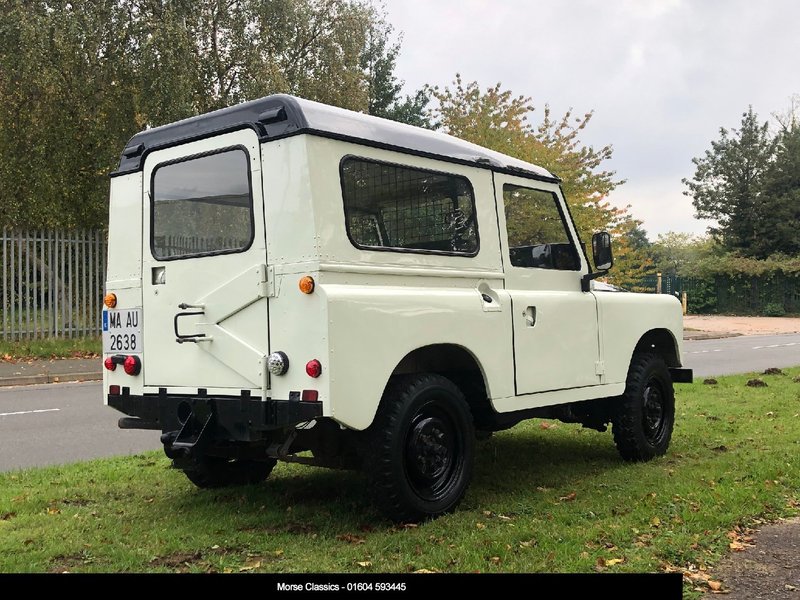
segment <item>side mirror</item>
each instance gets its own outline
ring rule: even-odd
[[[584,274],[581,279],[581,288],[583,292],[589,292],[591,289],[591,281],[604,275],[613,266],[613,257],[612,252],[611,237],[608,232],[597,232],[592,237],[592,250],[596,271]]]
[[[597,232],[592,237],[592,249],[595,266],[598,271],[607,271],[613,266],[613,259],[611,237],[608,232]]]

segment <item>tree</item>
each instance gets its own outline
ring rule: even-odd
[[[413,95],[402,98],[400,93],[405,83],[395,77],[396,60],[400,50],[400,41],[392,43],[391,39],[393,27],[380,18],[375,18],[368,30],[366,42],[361,61],[366,77],[368,100],[368,114],[417,126],[430,128],[431,124],[426,113],[426,108],[431,98],[426,90],[419,90]]]
[[[759,124],[757,116],[750,107],[743,115],[740,128],[729,131],[724,128],[720,128],[720,139],[711,142],[712,150],[707,150],[704,156],[691,160],[697,169],[691,180],[683,179],[683,183],[689,188],[684,194],[691,197],[698,218],[715,219],[719,226],[709,228],[710,232],[718,237],[728,250],[737,250],[747,255],[757,255],[759,251],[757,240],[759,223],[770,217],[763,209],[763,190],[764,178],[774,155],[776,142],[770,135],[767,123]]]
[[[559,118],[554,117],[549,106],[545,105],[541,121],[535,126],[528,121],[534,109],[531,98],[522,95],[516,96],[500,84],[482,90],[477,82],[464,83],[458,73],[451,87],[433,87],[428,89],[437,104],[432,113],[436,126],[455,136],[543,167],[562,179],[562,187],[581,238],[587,241],[595,231],[608,230],[615,234],[615,253],[617,265],[611,275],[617,283],[629,283],[642,274],[649,264],[645,256],[631,246],[632,233],[641,223],[630,216],[625,208],[614,207],[607,199],[609,194],[625,181],[616,179],[614,172],[601,167],[612,156],[612,145],[597,149],[583,144],[579,139],[582,131],[589,125],[593,112],[588,112],[576,118],[571,109]]]
[[[107,219],[108,174],[116,167],[121,149],[136,131],[274,93],[284,92],[366,113],[370,107],[369,75],[362,60],[370,44],[384,55],[378,78],[389,84],[383,96],[385,116],[411,120],[424,111],[425,97],[401,99],[393,71],[398,47],[389,41],[390,29],[383,14],[363,0],[196,0],[5,0],[0,18],[0,227],[102,227]]]
[[[800,124],[796,120],[788,121],[790,128],[784,130],[778,137],[775,158],[764,175],[762,201],[763,218],[754,224],[754,232],[753,255],[763,259],[774,253],[790,255],[800,255]]]
[[[709,237],[701,237],[686,233],[676,232],[669,232],[665,234],[659,234],[657,239],[650,247],[648,252],[652,259],[655,269],[665,275],[679,276],[686,275],[686,269],[695,263],[712,255],[715,250],[714,240]]]

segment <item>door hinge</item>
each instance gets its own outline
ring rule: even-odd
[[[276,295],[275,277],[274,266],[267,266],[266,273],[266,297],[275,297]]]
[[[605,366],[604,361],[598,361],[595,363],[596,375],[604,375],[605,373]]]

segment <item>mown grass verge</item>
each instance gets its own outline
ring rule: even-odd
[[[76,338],[52,338],[10,341],[0,341],[0,361],[14,361],[40,359],[79,358],[94,358],[99,356],[101,352],[101,340],[99,336]]]
[[[669,455],[646,464],[624,464],[617,456],[610,435],[558,423],[532,421],[480,443],[474,481],[458,512],[415,527],[394,527],[372,508],[364,480],[359,474],[280,464],[265,485],[214,491],[197,490],[158,453],[0,474],[0,572],[96,571],[302,571],[408,572],[422,570],[450,572],[644,572],[701,570],[717,561],[747,525],[800,513],[800,383],[794,382],[800,367],[764,377],[768,388],[746,387],[747,376],[722,377],[717,385],[678,386],[677,425]]]

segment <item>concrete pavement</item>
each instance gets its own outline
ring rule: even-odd
[[[37,360],[14,362],[0,361],[0,386],[14,386],[38,384],[83,381],[92,381],[102,379],[102,363],[100,358],[94,359],[63,359]]]

